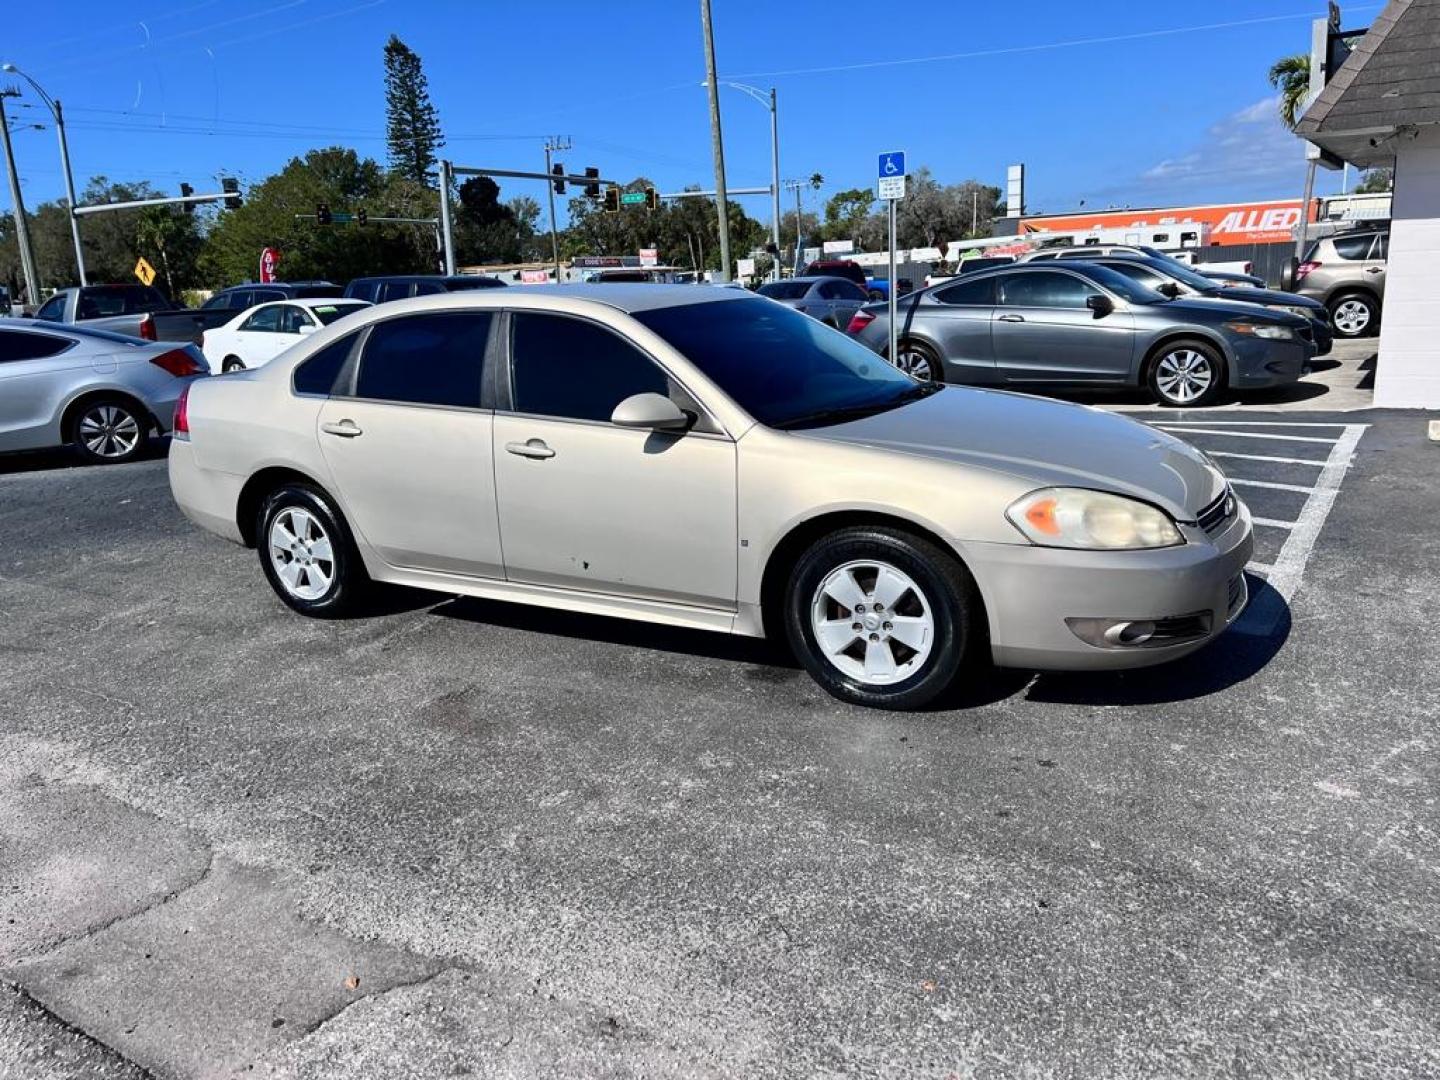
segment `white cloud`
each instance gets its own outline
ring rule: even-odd
[[[1146,201],[1163,201],[1170,197],[1189,197],[1258,183],[1284,194],[1285,182],[1299,179],[1303,165],[1303,143],[1286,128],[1279,118],[1278,96],[1269,96],[1231,113],[1210,126],[1197,146],[1185,153],[1165,158],[1139,174],[1133,195]]]

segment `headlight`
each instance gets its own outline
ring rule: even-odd
[[[1267,304],[1266,307],[1271,310],[1281,311],[1308,319],[1314,320],[1318,320],[1319,316],[1319,311],[1315,309],[1311,309],[1304,307],[1279,304]]]
[[[1238,334],[1273,340],[1290,340],[1294,339],[1294,333],[1289,327],[1267,324],[1261,324],[1245,322],[1227,322],[1223,324],[1226,329]]]
[[[1172,520],[1163,512],[1147,504],[1121,496],[1083,489],[1047,488],[1030,493],[1013,503],[1006,512],[1007,519],[1033,543],[1043,546],[1078,549],[1113,550],[1156,548],[1180,545],[1185,542]]]

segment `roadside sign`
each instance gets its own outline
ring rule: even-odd
[[[906,175],[905,158],[904,151],[883,153],[879,155],[878,178],[882,180],[894,177],[902,177]]]
[[[823,251],[826,255],[835,254],[848,254],[854,252],[854,241],[850,239],[845,239],[841,240],[828,240],[823,242]]]
[[[638,253],[641,266],[655,266],[659,265],[659,259],[658,248],[641,248]]]
[[[906,198],[906,175],[902,175],[894,177],[881,177],[877,184],[877,195],[879,199],[891,201]]]
[[[141,257],[138,260],[134,268],[134,274],[144,285],[148,286],[152,285],[156,277],[156,272],[153,267],[145,258]]]
[[[905,152],[888,152],[878,155],[877,195],[880,200],[894,200],[904,198],[906,193]]]
[[[737,260],[737,276],[743,279],[751,277],[756,274],[756,260],[753,258],[742,258]]]
[[[881,153],[878,157],[877,196],[887,202],[888,232],[888,274],[887,299],[888,349],[885,357],[893,364],[899,365],[897,325],[897,301],[899,290],[897,278],[897,201],[905,198],[907,173],[904,151]]]
[[[538,284],[549,283],[549,269],[525,269],[521,271],[521,282],[527,284]]]
[[[276,270],[280,257],[280,252],[272,247],[265,247],[261,253],[259,263],[259,274],[258,279],[260,283],[272,283],[276,281]]]
[[[647,192],[642,191],[635,192],[623,192],[620,197],[621,205],[625,206],[646,205],[648,200]]]

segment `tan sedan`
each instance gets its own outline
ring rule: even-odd
[[[1218,470],[1188,444],[1121,417],[1032,397],[917,382],[854,341],[782,305],[732,289],[589,285],[432,296],[376,307],[340,320],[260,370],[196,384],[178,409],[169,475],[178,506],[199,525],[259,551],[261,567],[283,602],[306,615],[335,616],[355,611],[372,581],[752,636],[783,635],[820,685],[844,700],[888,708],[920,707],[953,686],[971,658],[1027,668],[1100,669],[1154,664],[1195,650],[1224,630],[1243,608],[1252,524]]]

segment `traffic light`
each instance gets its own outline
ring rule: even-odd
[[[590,182],[585,185],[584,192],[585,196],[592,199],[596,199],[600,197],[601,193],[601,189],[599,181],[599,169],[592,167],[586,167],[584,174]]]
[[[318,225],[330,225],[333,219],[330,207],[328,203],[316,203],[315,215]]]
[[[563,165],[559,163],[555,163],[552,168],[552,174],[557,178],[552,181],[554,193],[558,195],[565,195],[566,187],[564,178],[565,174],[565,170]]]
[[[603,211],[607,213],[618,213],[620,210],[620,197],[621,193],[620,188],[614,186],[606,188],[603,194]]]
[[[647,188],[645,191],[646,198],[645,205],[648,210],[657,210],[660,206],[660,199],[657,190],[653,188]]]
[[[356,223],[361,226],[367,225],[368,221],[368,211],[364,208],[359,208],[356,212],[355,217]]]
[[[235,178],[227,177],[222,179],[222,190],[225,194],[224,205],[225,209],[239,209],[242,204],[242,199],[239,193],[239,181]]]
[[[181,197],[189,199],[194,193],[193,186],[187,183],[180,183],[180,189]],[[195,211],[195,204],[188,202],[183,204],[184,211],[188,214],[193,215]]]

